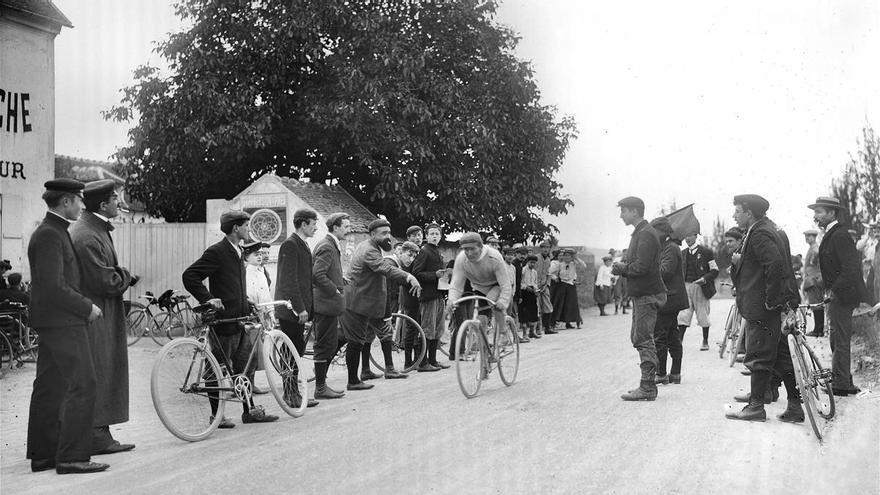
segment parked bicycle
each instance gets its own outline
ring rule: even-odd
[[[455,343],[456,374],[460,388],[466,398],[473,398],[478,394],[482,381],[487,379],[492,370],[497,367],[502,381],[506,386],[512,386],[516,379],[519,365],[519,341],[517,337],[516,324],[512,317],[505,316],[505,329],[496,329],[492,317],[480,315],[481,312],[492,309],[495,305],[494,301],[485,297],[473,295],[460,298],[453,303],[457,305],[470,301],[475,301],[472,316],[460,325]]]
[[[183,440],[193,442],[205,439],[217,428],[222,420],[226,402],[250,402],[254,385],[245,373],[230,374],[232,367],[229,357],[222,353],[223,363],[219,363],[210,350],[210,342],[217,339],[213,327],[220,324],[237,323],[255,324],[259,331],[244,370],[251,369],[257,356],[262,359],[271,392],[284,412],[294,417],[300,417],[307,407],[308,389],[306,373],[298,373],[304,369],[304,364],[290,339],[281,331],[274,328],[272,313],[274,306],[283,305],[293,308],[289,301],[274,301],[255,305],[254,315],[238,318],[218,319],[214,310],[207,303],[192,309],[202,315],[198,339],[186,337],[173,339],[161,349],[151,372],[151,397],[160,420],[172,434]],[[211,401],[216,402],[216,412],[211,409]]]
[[[0,303],[0,369],[20,367],[27,363],[36,362],[38,351],[38,335],[27,325],[27,305],[11,301],[5,300]]]
[[[178,294],[175,290],[168,289],[158,297],[148,290],[141,298],[147,301],[146,305],[131,301],[127,302],[126,315],[126,327],[129,346],[133,345],[143,337],[148,336],[158,345],[163,345],[169,340],[180,337],[198,337],[199,320],[188,301],[188,296]],[[154,307],[159,310],[154,311]]]
[[[805,412],[814,433],[818,440],[822,441],[822,433],[817,416],[829,420],[835,415],[835,403],[832,388],[832,369],[823,367],[814,352],[807,343],[806,332],[808,311],[823,307],[822,303],[810,305],[799,305],[797,309],[787,315],[783,325],[783,330],[789,332],[787,339],[794,367],[798,388],[800,392]]]
[[[730,367],[733,367],[739,355],[739,351],[742,347],[745,333],[745,321],[741,316],[735,301],[729,311],[725,325],[722,339],[719,343],[719,358],[724,359],[725,353],[729,353],[728,363]],[[733,287],[733,283],[721,282],[721,286],[728,286]]]

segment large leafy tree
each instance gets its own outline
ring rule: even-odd
[[[830,190],[832,195],[838,198],[848,211],[853,228],[860,234],[864,231],[864,224],[880,221],[880,137],[876,136],[871,126],[869,125],[862,129],[862,136],[857,141],[858,149],[854,156],[852,153],[842,172],[838,177],[832,179]]]
[[[375,212],[385,214],[399,230],[411,223],[436,220],[453,229],[493,230],[509,240],[524,240],[554,231],[540,216],[564,214],[572,202],[561,194],[561,184],[554,179],[576,130],[571,118],[559,118],[554,108],[543,105],[529,64],[514,57],[517,36],[494,21],[494,1],[367,0],[277,1],[267,0],[181,0],[176,11],[190,28],[158,44],[157,51],[169,64],[166,72],[147,65],[137,69],[134,84],[124,90],[121,103],[107,112],[106,118],[134,122],[128,145],[117,152],[129,177],[130,195],[144,202],[151,212],[172,221],[202,220],[205,198],[232,197],[267,171],[314,182],[338,183]]]

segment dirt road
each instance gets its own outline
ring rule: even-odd
[[[723,407],[749,381],[719,359],[716,352],[699,352],[699,329],[693,326],[686,335],[682,385],[661,386],[657,402],[626,403],[618,395],[638,384],[638,356],[629,343],[629,316],[596,317],[594,308],[585,312],[584,329],[566,331],[523,345],[518,383],[507,389],[494,373],[476,399],[467,400],[460,394],[453,369],[435,373],[417,373],[401,381],[377,381],[374,390],[348,393],[343,400],[325,401],[299,419],[284,417],[273,425],[241,425],[234,403],[226,411],[238,424],[233,430],[219,430],[206,441],[188,444],[170,435],[158,420],[149,397],[149,370],[157,349],[150,341],[131,349],[131,422],[113,428],[117,439],[138,444],[133,452],[93,458],[111,464],[110,471],[89,475],[57,476],[53,471],[32,474],[23,453],[33,364],[2,379],[2,448],[0,452],[0,487],[3,493],[460,493],[765,493],[880,494],[880,399],[877,392],[868,397],[839,399],[837,417],[827,425],[822,446],[809,434],[809,426],[785,424],[774,419],[785,407],[784,400],[769,406],[767,423],[743,423],[723,419]],[[717,338],[730,301],[713,301],[713,338]],[[256,397],[270,412],[282,414],[269,395]],[[331,370],[331,385],[344,385],[342,368]],[[827,340],[816,345],[826,353]]]

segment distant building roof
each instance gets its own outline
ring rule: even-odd
[[[129,199],[124,189],[126,179],[120,175],[117,168],[119,164],[112,162],[106,162],[63,155],[55,155],[55,178],[70,178],[85,182],[108,179],[114,180],[120,187],[120,195],[131,211],[136,212],[142,212],[146,210],[143,203]]]
[[[325,218],[334,212],[345,212],[351,216],[351,232],[368,232],[367,225],[378,217],[355,199],[341,186],[303,182],[293,179],[279,176],[278,178],[282,184],[294,194],[300,198],[320,215]]]
[[[70,20],[53,4],[51,0],[0,0],[0,6],[5,7],[25,13],[45,20],[57,25],[72,28],[73,26]]]

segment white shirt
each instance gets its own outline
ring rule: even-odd
[[[602,264],[598,270],[597,276],[595,284],[597,286],[609,286],[609,287],[613,285],[612,278],[612,267]]]
[[[531,288],[537,291],[538,274],[537,270],[526,265],[522,270],[521,289]]]
[[[246,264],[246,290],[248,298],[254,303],[258,304],[272,301],[273,299],[265,274],[262,267],[249,264]]]

